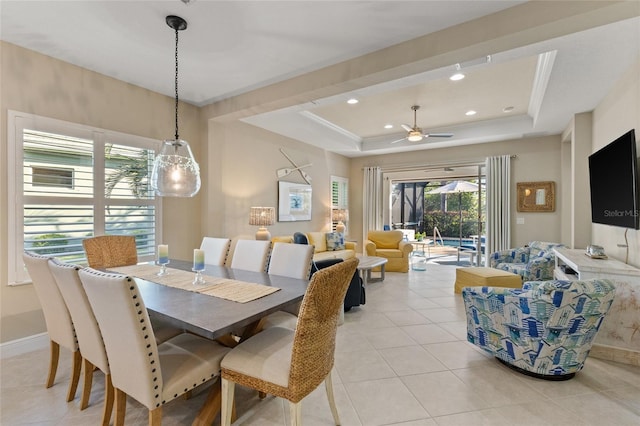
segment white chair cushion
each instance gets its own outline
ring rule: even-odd
[[[286,328],[291,330],[295,330],[297,323],[298,318],[295,313],[284,311],[277,311],[263,318],[262,325],[264,329],[274,327],[279,327]],[[299,309],[299,303],[295,306]]]
[[[221,360],[230,349],[210,340],[186,333],[182,333],[157,346],[163,381],[162,397],[163,401],[170,401],[196,385],[203,383],[219,375]]]
[[[258,378],[287,388],[288,383],[291,360],[294,331],[280,327],[273,327],[263,331],[239,344],[226,355],[221,363],[221,367],[238,372],[245,375]]]

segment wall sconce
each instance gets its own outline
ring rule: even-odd
[[[343,222],[348,220],[348,210],[346,209],[333,209],[332,212],[332,219],[334,222],[338,222],[336,226],[336,232],[340,233],[344,233],[345,231],[345,226]]]
[[[271,236],[269,232],[266,227],[274,224],[275,220],[275,208],[271,207],[250,207],[249,225],[260,226],[255,236],[256,240],[270,240]]]

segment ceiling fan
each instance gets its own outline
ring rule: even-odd
[[[436,137],[441,137],[446,138],[454,136],[452,133],[424,133],[421,128],[417,127],[417,110],[421,107],[417,105],[413,105],[411,108],[414,112],[414,123],[413,127],[405,124],[400,125],[408,132],[407,136],[401,139],[391,142],[392,144],[400,142],[406,139],[411,142],[420,142],[423,138]]]

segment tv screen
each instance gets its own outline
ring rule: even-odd
[[[592,222],[609,225],[635,229],[640,229],[640,181],[638,175],[638,160],[636,150],[635,133],[633,129],[596,152],[589,156],[589,165],[591,200]]]

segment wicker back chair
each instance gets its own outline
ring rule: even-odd
[[[83,245],[86,255],[89,267],[96,269],[102,269],[120,266],[135,265],[138,261],[136,245],[134,236],[114,235],[103,235],[83,240]]]
[[[72,352],[72,362],[71,375],[66,402],[72,401],[75,397],[80,376],[82,360],[72,319],[54,278],[48,264],[50,257],[40,255],[25,251],[23,255],[23,260],[32,281],[42,308],[50,341],[50,360],[48,377],[46,383],[46,389],[54,384],[59,359],[60,345]]]
[[[302,302],[295,331],[280,327],[271,327],[239,344],[226,355],[221,364],[222,372],[222,425],[229,426],[236,383],[245,386],[286,399],[290,402],[291,425],[301,425],[301,400],[314,390],[324,381],[332,413],[336,424],[340,423],[333,395],[331,373],[334,363],[335,343],[339,310],[342,309],[345,293],[358,264],[358,258],[353,258],[316,272],[313,276]]]

